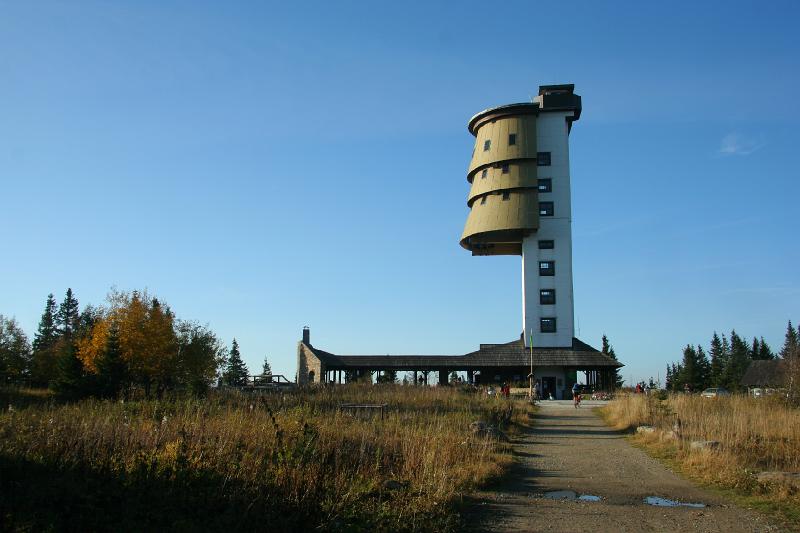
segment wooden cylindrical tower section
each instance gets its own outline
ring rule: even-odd
[[[537,103],[523,103],[488,109],[470,119],[469,129],[476,139],[467,177],[471,185],[467,201],[470,210],[460,244],[475,255],[520,255],[522,238],[539,228],[537,185],[537,146],[536,123],[539,107]]]

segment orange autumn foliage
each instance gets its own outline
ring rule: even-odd
[[[77,343],[77,356],[87,370],[95,374],[98,373],[97,362],[104,352],[108,336],[110,325],[110,320],[105,317],[99,317],[88,335],[79,339]]]
[[[108,298],[110,306],[92,327],[90,334],[78,341],[78,357],[89,372],[97,373],[97,362],[104,352],[112,325],[117,328],[121,355],[134,377],[145,383],[166,383],[174,372],[177,355],[177,340],[174,324],[174,317],[168,307],[164,306],[155,298],[151,298],[146,292],[133,291],[132,293],[112,292]]]

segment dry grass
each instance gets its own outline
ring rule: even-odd
[[[638,435],[634,438],[651,451],[670,460],[691,477],[710,484],[734,490],[743,495],[765,496],[772,500],[782,501],[796,508],[800,501],[797,491],[783,486],[765,486],[757,483],[756,476],[761,471],[783,471],[800,472],[800,410],[791,407],[778,399],[738,396],[710,399],[688,395],[672,395],[662,400],[641,395],[626,395],[613,400],[603,411],[609,423],[619,429],[635,428],[640,425],[652,425],[661,431],[648,435]],[[692,450],[689,443],[697,440],[718,441],[721,446],[715,450]],[[667,438],[667,432],[672,431],[679,420],[679,439]]]
[[[0,516],[0,529],[37,529],[63,526],[62,509],[69,509],[70,527],[80,529],[196,529],[265,528],[271,530],[325,529],[332,530],[419,530],[456,528],[457,520],[452,507],[463,493],[503,472],[511,460],[509,450],[495,441],[469,435],[469,422],[498,418],[506,402],[446,388],[346,386],[286,394],[255,396],[222,393],[209,399],[129,402],[86,401],[62,406],[48,402],[3,410],[0,419]],[[338,412],[337,405],[349,402],[390,404],[386,418],[360,419]]]

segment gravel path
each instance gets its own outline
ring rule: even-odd
[[[543,402],[536,416],[533,428],[513,441],[517,463],[510,475],[490,491],[478,493],[465,518],[475,531],[639,532],[648,531],[756,532],[781,530],[756,513],[739,508],[677,476],[625,440],[624,435],[608,428],[592,411],[592,402],[587,402],[579,409],[572,408],[571,402]],[[660,507],[644,504],[646,497],[658,497],[685,503],[705,504],[704,508],[686,507]],[[566,499],[551,499],[560,495],[547,495],[553,491],[572,491],[576,495],[565,493]],[[579,496],[599,497],[599,501],[580,501]]]

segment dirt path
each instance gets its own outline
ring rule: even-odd
[[[547,531],[570,532],[612,531],[616,532],[665,531],[741,532],[781,531],[759,515],[737,507],[677,476],[641,451],[631,446],[621,434],[608,428],[591,410],[590,404],[575,410],[569,402],[544,402],[535,419],[534,428],[514,441],[517,465],[510,475],[493,490],[478,494],[467,520],[475,531]],[[677,507],[658,507],[645,504],[644,498],[654,496],[687,503],[703,503],[705,508]],[[567,490],[580,495],[598,496],[600,501],[579,501],[567,493],[568,499],[549,499],[547,492]]]

